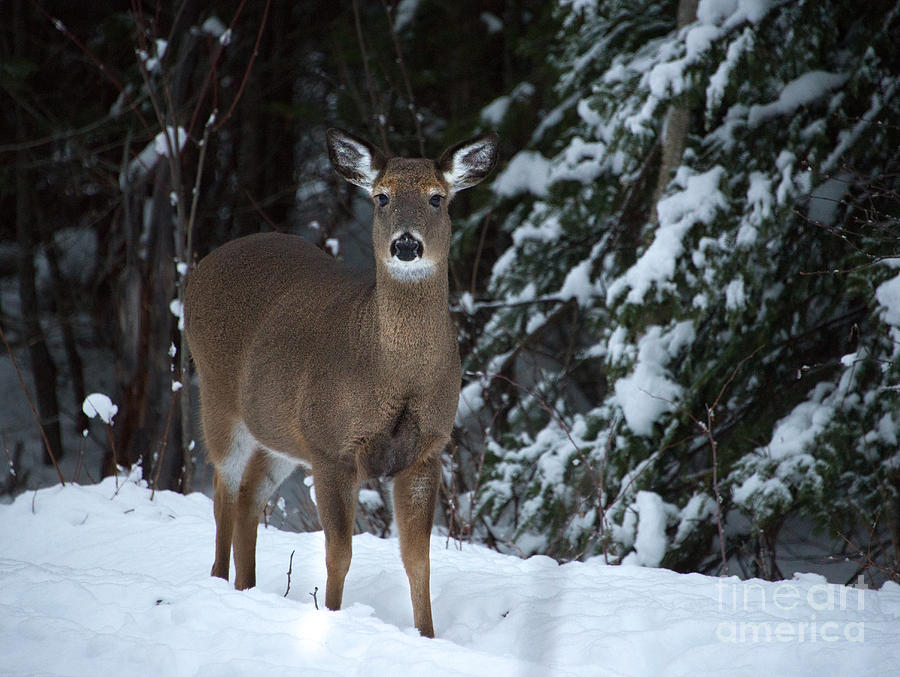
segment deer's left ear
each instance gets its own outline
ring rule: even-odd
[[[448,184],[452,194],[475,185],[481,181],[490,173],[497,161],[499,139],[497,133],[490,133],[463,142],[449,148],[441,155],[437,162],[439,168]]]

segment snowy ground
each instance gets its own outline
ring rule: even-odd
[[[258,549],[258,588],[240,593],[223,581],[209,577],[214,527],[211,502],[204,494],[151,493],[135,481],[106,479],[100,485],[53,487],[20,495],[13,504],[0,506],[0,674],[7,675],[403,675],[751,675],[896,674],[900,667],[900,586],[889,583],[878,591],[841,587],[810,574],[779,583],[721,578],[628,566],[606,566],[597,560],[560,566],[544,556],[523,560],[436,537],[432,540],[433,596],[437,640],[421,639],[412,627],[411,607],[396,541],[357,535],[341,613],[316,610],[310,592],[325,585],[322,533],[294,534],[260,526]],[[284,597],[290,551],[295,550],[289,596]]]

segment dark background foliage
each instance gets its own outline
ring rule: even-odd
[[[2,357],[0,434],[10,469],[0,486],[7,495],[57,479],[87,481],[137,463],[158,488],[203,489],[210,479],[194,431],[195,410],[176,312],[186,266],[228,239],[262,230],[297,232],[356,266],[370,265],[367,201],[332,172],[323,149],[326,128],[341,126],[399,155],[436,156],[445,146],[495,126],[501,134],[501,169],[524,148],[558,171],[542,188],[508,192],[498,185],[464,192],[456,201],[451,286],[470,396],[478,395],[447,459],[441,521],[450,533],[518,552],[542,551],[562,559],[600,554],[617,560],[631,553],[642,506],[664,505],[669,546],[662,564],[681,570],[717,571],[730,558],[748,575],[779,576],[776,554],[792,528],[816,533],[827,545],[819,560],[853,554],[860,566],[896,576],[900,540],[895,442],[862,443],[894,407],[895,344],[874,294],[889,272],[877,263],[896,255],[897,163],[895,3],[776,2],[762,20],[724,28],[684,73],[685,88],[664,93],[637,128],[624,120],[651,101],[640,66],[685,54],[684,28],[696,14],[696,1],[591,2],[382,0],[79,3],[5,0],[0,11],[0,324],[23,378],[24,390],[11,360]],[[606,294],[655,241],[658,203],[685,187],[672,179],[680,165],[690,176],[725,166],[720,214],[690,231],[672,283],[635,304]],[[689,322],[694,338],[667,374],[680,388],[668,415],[646,436],[627,432],[614,396],[616,384],[635,370],[634,352],[648,333]],[[848,395],[811,446],[808,464],[784,469],[763,453],[778,422],[827,384]],[[728,127],[733,113],[777,99],[785,83],[813,70],[850,73],[835,104],[818,101],[756,128]],[[737,230],[750,217],[750,175],[777,185],[784,150],[795,177],[773,211],[758,222],[758,243],[741,251]],[[827,224],[811,218],[811,191],[836,177],[845,183]],[[112,427],[88,421],[81,402],[94,391],[106,392],[120,408]],[[389,527],[380,485],[372,484],[358,527],[382,533]],[[705,89],[744,31],[751,41],[714,102]],[[294,490],[283,521],[292,528],[315,528],[315,513],[303,490]],[[740,501],[753,482],[784,481],[788,498]],[[596,290],[586,299],[558,293],[579,264]],[[749,301],[742,309],[727,305],[723,290],[739,277]],[[163,129],[185,129],[184,149],[167,148]],[[857,355],[859,370],[842,382],[842,355]],[[563,481],[551,486],[543,473],[560,462]],[[533,236],[547,222],[559,225],[556,239]],[[873,95],[885,97],[878,116],[866,119]],[[847,137],[853,140],[828,168],[829,153]],[[609,357],[612,345],[624,346],[623,359]],[[27,388],[40,427],[25,404]],[[587,178],[575,172],[597,162]]]

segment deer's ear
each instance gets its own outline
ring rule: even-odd
[[[450,188],[451,194],[475,185],[481,181],[490,173],[497,161],[499,139],[497,133],[490,133],[463,142],[449,148],[438,159],[438,166]]]
[[[338,173],[346,180],[371,192],[376,177],[385,166],[385,156],[381,151],[364,140],[342,130],[333,128],[327,131],[327,144],[330,161]]]

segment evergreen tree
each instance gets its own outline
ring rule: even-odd
[[[703,0],[680,22],[675,1],[561,2],[554,17],[560,51],[550,60],[558,75],[553,104],[493,184],[493,212],[506,248],[495,259],[484,294],[461,298],[472,347],[460,411],[464,455],[484,453],[482,477],[469,480],[485,538],[528,551],[570,557],[603,553],[611,560],[698,570],[721,570],[723,554],[737,556],[747,574],[775,576],[779,528],[793,514],[835,535],[875,523],[874,538],[893,537],[880,562],[900,559],[897,519],[900,278],[891,263],[900,249],[896,241],[899,60],[892,39],[900,21],[900,4],[879,2],[853,7],[838,2]],[[476,250],[481,222],[475,218],[456,238],[460,254]],[[502,107],[485,111],[502,126],[515,124],[515,89]]]

